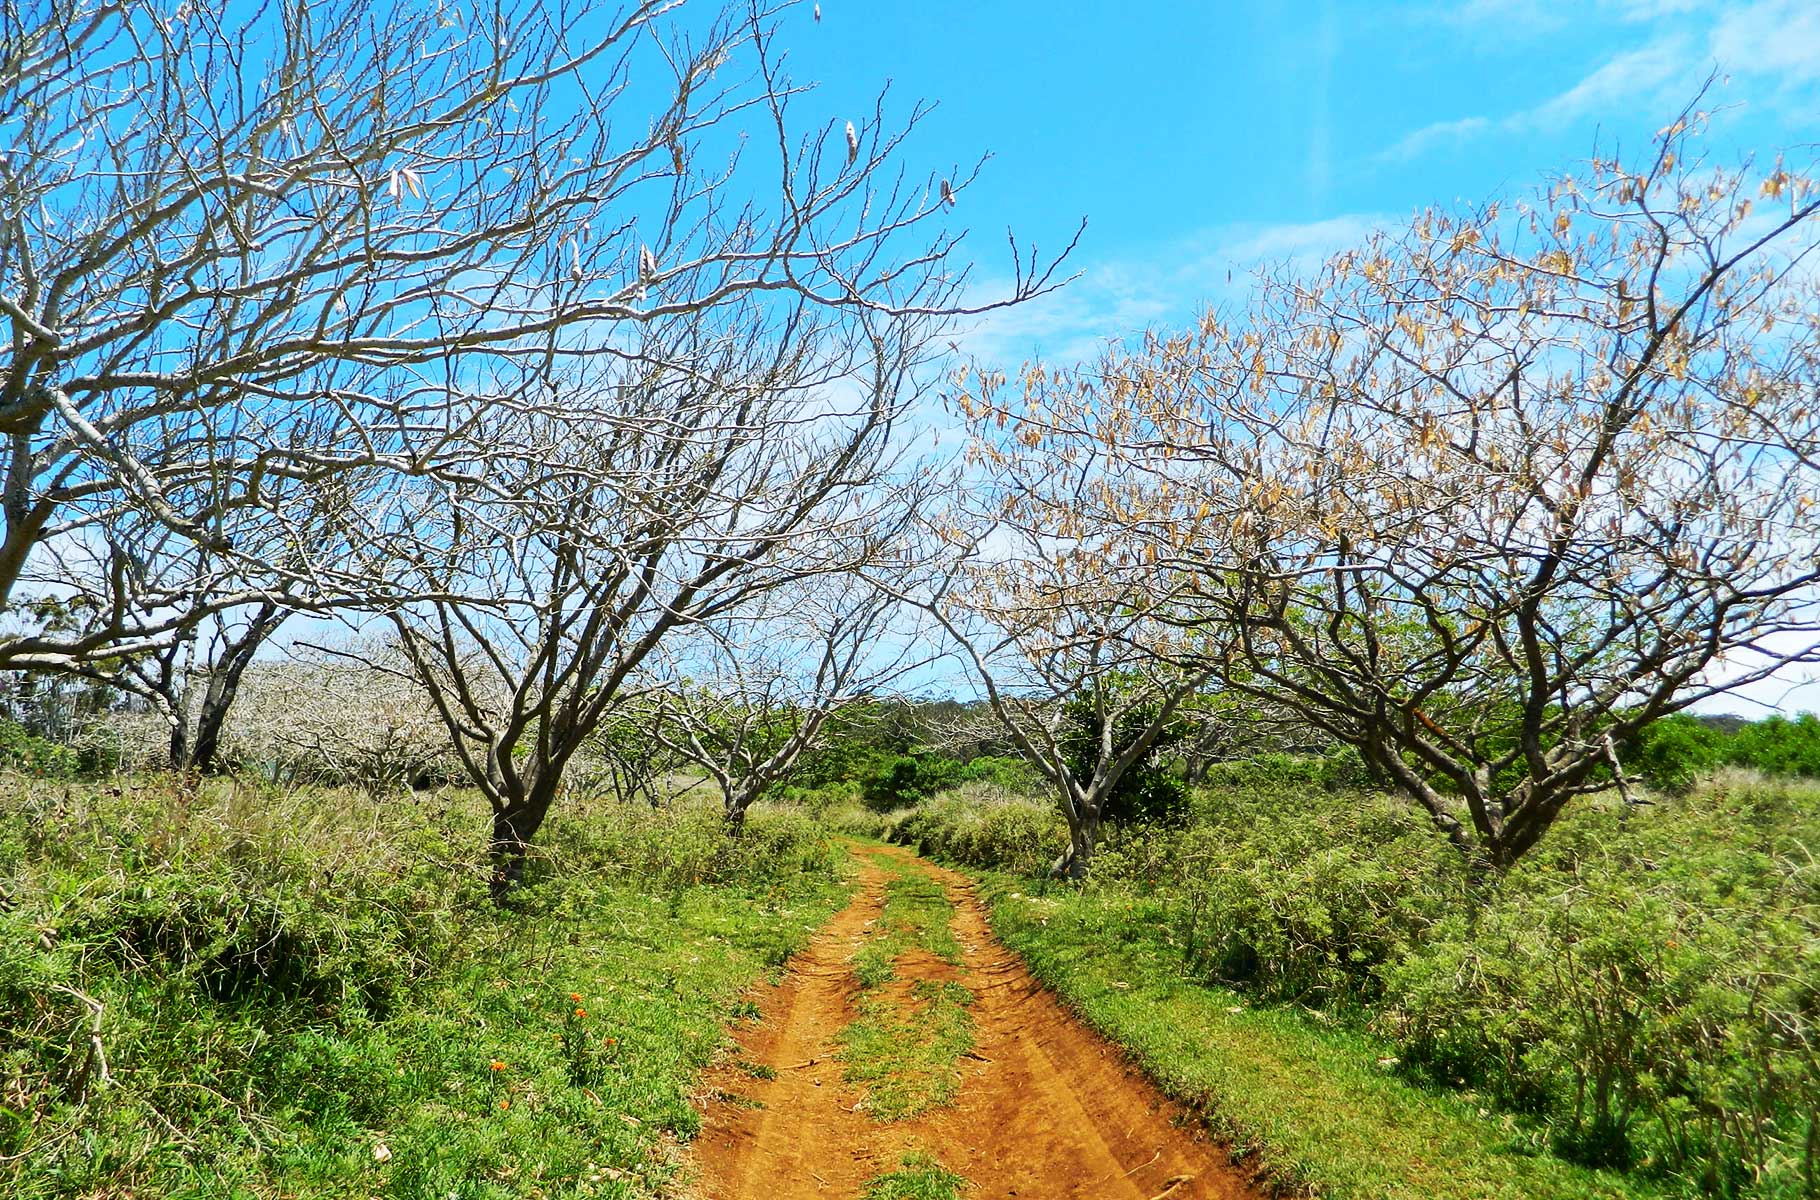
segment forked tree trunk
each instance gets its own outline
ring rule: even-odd
[[[1079,813],[1068,814],[1070,843],[1068,848],[1052,867],[1051,872],[1054,877],[1078,881],[1087,878],[1101,821],[1099,805],[1079,805]]]
[[[489,890],[494,903],[502,903],[523,881],[529,846],[545,819],[554,797],[554,788],[534,784],[521,798],[495,809],[488,856],[492,867]]]

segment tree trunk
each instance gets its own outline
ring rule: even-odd
[[[266,602],[261,605],[245,629],[227,645],[220,661],[209,673],[205,690],[196,711],[193,731],[187,728],[187,703],[171,742],[172,768],[180,772],[206,773],[213,769],[227,718],[243,676],[258,650],[287,614],[274,603]]]
[[[730,800],[725,807],[723,819],[724,830],[728,837],[737,839],[743,834],[749,802]]]
[[[495,810],[489,847],[489,857],[492,867],[489,889],[495,903],[503,903],[512,891],[523,882],[529,846],[545,819],[555,797],[555,784],[537,778],[521,797]]]
[[[1098,806],[1089,807],[1083,806],[1080,815],[1069,817],[1070,845],[1052,867],[1051,872],[1055,877],[1077,881],[1085,879],[1088,873],[1100,823],[1100,814]]]

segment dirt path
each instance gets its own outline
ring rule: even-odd
[[[893,847],[863,850],[859,894],[799,955],[782,984],[760,999],[762,1021],[737,1035],[744,1060],[776,1071],[766,1080],[735,1064],[717,1069],[710,1077],[711,1096],[695,1151],[707,1200],[855,1200],[868,1181],[895,1168],[907,1148],[924,1147],[970,1181],[969,1197],[1231,1200],[1258,1195],[1226,1157],[1149,1084],[1126,1068],[1119,1053],[1075,1020],[992,935],[969,881]],[[970,1009],[976,1024],[975,1054],[965,1060],[955,1105],[900,1122],[880,1123],[859,1109],[857,1092],[842,1082],[838,1037],[853,1015],[857,987],[849,959],[873,932],[882,904],[885,875],[870,856],[888,856],[913,864],[942,881],[956,910],[952,930],[964,949],[960,976],[977,997]],[[954,978],[956,968],[929,955],[910,954],[899,960],[900,978]]]

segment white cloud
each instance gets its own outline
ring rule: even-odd
[[[1714,71],[1770,87],[1771,95],[1746,97],[1797,112],[1815,106],[1814,84],[1820,81],[1820,5],[1811,0],[1764,0],[1742,5],[1716,5],[1697,0],[1594,0],[1593,10],[1630,22],[1651,24],[1653,34],[1639,45],[1608,57],[1572,86],[1532,106],[1498,117],[1475,115],[1436,122],[1410,132],[1374,157],[1380,163],[1403,163],[1476,137],[1561,131],[1595,120],[1666,120],[1672,111],[1692,99],[1701,83]],[[1460,26],[1532,33],[1566,24],[1565,14],[1581,6],[1529,0],[1477,0],[1449,9],[1449,22]]]
[[[1655,109],[1665,89],[1687,90],[1687,82],[1706,70],[1683,39],[1669,36],[1608,60],[1572,87],[1540,105],[1502,121],[1506,128],[1518,129],[1526,127],[1560,128],[1586,117],[1615,112],[1633,111],[1638,104]]]
[[[1769,0],[1726,12],[1712,32],[1710,40],[1711,57],[1725,70],[1734,73],[1780,77],[1783,82],[1796,84],[1820,79],[1820,8],[1810,0]]]
[[[1484,116],[1470,116],[1464,118],[1438,122],[1415,130],[1375,156],[1378,162],[1405,162],[1415,159],[1432,150],[1453,145],[1485,132],[1493,127],[1493,122]]]
[[[1026,304],[988,314],[956,340],[964,354],[1008,368],[1035,356],[1053,363],[1072,363],[1090,358],[1110,340],[1130,338],[1148,328],[1186,324],[1203,308],[1243,298],[1250,291],[1252,272],[1263,266],[1286,265],[1298,271],[1310,271],[1336,252],[1358,244],[1389,219],[1376,214],[1349,214],[1312,222],[1222,227],[1160,248],[1143,256],[1110,260],[1086,266],[1081,277],[1057,292]],[[978,295],[1005,294],[1003,281],[982,281],[975,290]]]

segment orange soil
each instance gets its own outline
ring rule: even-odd
[[[961,978],[974,993],[975,1049],[962,1063],[957,1103],[904,1121],[880,1123],[861,1109],[857,1092],[842,1082],[838,1036],[856,1012],[851,956],[873,932],[882,907],[885,872],[866,860],[855,900],[815,937],[780,985],[760,997],[761,1021],[737,1034],[743,1059],[775,1069],[775,1080],[760,1080],[732,1065],[712,1072],[703,1128],[694,1150],[707,1200],[854,1200],[869,1180],[895,1169],[907,1148],[922,1147],[969,1181],[969,1198],[1235,1200],[1260,1194],[1181,1110],[1128,1068],[1118,1051],[1087,1030],[1029,975],[1022,963],[993,937],[969,882],[894,847],[866,850],[916,864],[943,883],[956,910],[952,929],[964,952],[961,970],[925,953],[907,953],[896,964],[902,989],[918,978]]]

